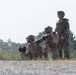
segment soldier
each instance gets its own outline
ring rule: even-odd
[[[59,51],[60,58],[62,58],[62,47],[64,51],[64,57],[67,59],[69,59],[70,55],[69,54],[69,26],[68,19],[64,18],[65,14],[63,11],[59,11],[58,10],[57,15],[59,19],[56,24],[56,28],[55,31],[58,32],[59,36],[59,42],[60,46]]]
[[[46,27],[45,30],[46,34],[50,34],[50,37],[46,39],[45,38],[46,48],[46,57],[48,57],[48,50],[50,47],[50,51],[52,52],[52,57],[54,60],[59,59],[59,54],[57,49],[58,39],[59,41],[58,36],[58,34],[54,32],[52,32],[52,27],[50,26]],[[48,47],[49,47],[49,48],[48,49]]]
[[[26,50],[26,54],[30,54],[32,58],[33,59],[37,59],[38,57],[42,58],[42,47],[38,44],[36,43],[33,35],[30,35],[26,38],[28,43],[29,43],[27,49]]]

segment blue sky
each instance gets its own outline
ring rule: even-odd
[[[10,38],[13,42],[22,43],[26,42],[26,39],[25,38],[29,35],[31,34],[36,36],[37,34],[38,36],[38,33],[43,31],[45,27],[49,25],[53,27],[53,31],[55,29],[56,23],[58,19],[57,16],[57,11],[63,10],[65,13],[66,14],[65,17],[69,19],[70,27],[71,30],[74,34],[76,37],[76,18],[75,20],[76,16],[76,10],[75,6],[76,8],[75,0],[0,0],[0,39],[5,40],[3,41],[7,41]]]

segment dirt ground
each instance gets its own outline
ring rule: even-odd
[[[0,75],[76,75],[76,61],[74,60],[63,60],[65,61],[59,60],[61,61],[0,61]]]

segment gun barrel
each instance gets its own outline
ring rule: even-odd
[[[46,35],[42,37],[36,41],[34,41],[38,44],[39,44],[45,40],[46,39],[50,37],[50,34],[49,34],[47,35]]]

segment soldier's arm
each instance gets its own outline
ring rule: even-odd
[[[68,33],[69,35],[69,23],[67,21],[65,24],[65,28],[63,33],[62,36],[67,36]]]

